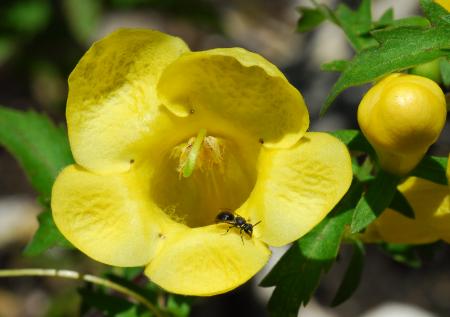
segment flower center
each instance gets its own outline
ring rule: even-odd
[[[192,227],[196,227],[213,224],[219,211],[225,209],[235,210],[247,199],[256,181],[256,161],[259,145],[250,150],[242,144],[238,144],[228,139],[216,136],[206,135],[206,131],[202,129],[198,134],[171,148],[166,154],[152,181],[151,192],[153,198],[160,208],[174,220]]]

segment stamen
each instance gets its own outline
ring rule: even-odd
[[[191,148],[184,166],[182,172],[183,177],[187,178],[191,176],[195,168],[196,164],[200,151],[203,142],[207,132],[204,128],[199,131]]]

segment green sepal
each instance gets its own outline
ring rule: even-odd
[[[448,159],[447,157],[429,156],[425,156],[415,168],[411,171],[410,175],[422,178],[442,185],[448,185],[448,180],[446,174]]]
[[[397,189],[396,188],[400,181],[400,177],[391,174],[381,170],[373,181],[371,182],[367,191],[360,199],[357,204],[353,216],[351,227],[351,233],[357,233],[366,227],[380,215],[391,203]]]
[[[353,251],[352,256],[345,273],[342,281],[333,300],[332,301],[331,306],[337,306],[344,302],[353,295],[359,285],[361,278],[364,266],[364,258],[365,254],[364,245],[360,240],[354,240],[352,245],[353,247]]]
[[[392,200],[389,206],[389,208],[390,208],[396,211],[404,216],[409,218],[411,219],[415,219],[415,215],[413,209],[407,200],[404,196],[400,191],[396,190],[396,191]]]

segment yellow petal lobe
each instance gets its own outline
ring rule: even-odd
[[[229,48],[187,53],[166,68],[158,84],[158,93],[163,104],[174,114],[181,117],[191,116],[209,131],[222,135],[227,135],[237,140],[244,136],[256,142],[264,143],[264,147],[275,147],[284,148],[295,144],[307,130],[309,123],[308,111],[301,95],[287,80],[284,76],[276,67],[260,56],[239,48]]]
[[[71,148],[77,163],[90,170],[106,173],[128,170],[130,166],[130,162],[144,156],[149,143],[155,138],[161,139],[158,133],[167,122],[160,110],[155,87],[163,70],[183,53],[189,50],[185,43],[180,39],[155,31],[140,29],[121,29],[94,44],[81,59],[69,77],[69,90],[66,114]]]
[[[141,186],[136,175],[123,174],[103,176],[96,175],[87,171],[76,165],[71,165],[63,170],[57,178],[53,187],[51,204],[54,220],[58,228],[72,244],[92,258],[100,262],[117,266],[138,266],[147,264],[154,255],[157,245],[159,229],[157,215],[151,212],[152,208],[139,190]]]
[[[226,234],[228,225],[212,225],[192,229],[188,229],[167,240],[156,258],[150,263],[145,272],[148,277],[154,282],[170,292],[179,294],[201,296],[208,296],[223,293],[235,288],[248,280],[264,266],[270,257],[270,251],[265,244],[253,239],[244,236],[244,242],[242,242],[238,231],[231,230]]]
[[[326,133],[314,133],[308,133],[295,145],[288,149],[263,149],[260,155],[258,166],[258,176],[255,187],[246,203],[236,212],[250,218],[252,223],[262,221],[254,230],[255,236],[270,245],[277,246],[283,245],[298,239],[309,231],[325,217],[344,195],[350,186],[352,178],[351,162],[349,152],[343,143],[334,137]]]

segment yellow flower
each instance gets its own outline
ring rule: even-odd
[[[415,213],[415,219],[410,219],[391,209],[385,210],[381,215],[366,231],[362,237],[368,242],[383,241],[393,243],[398,243],[417,244],[430,243],[441,239],[450,244],[450,187],[434,183],[430,181],[415,177],[409,177],[405,182],[398,187],[408,201]],[[447,168],[447,177],[450,181],[450,164]]]
[[[372,87],[363,98],[358,108],[358,122],[363,133],[376,151],[381,167],[392,174],[405,175],[414,168],[424,156],[430,145],[436,141],[445,123],[447,111],[445,97],[439,86],[428,78],[412,75],[395,73],[386,77]]]
[[[195,295],[212,295],[228,291],[245,282],[264,266],[270,255],[268,245],[280,246],[298,239],[323,219],[348,189],[352,178],[349,154],[344,145],[336,139],[325,133],[306,133],[309,123],[308,113],[302,97],[277,68],[259,55],[237,48],[191,52],[182,40],[156,31],[133,29],[122,29],[95,43],[79,62],[69,78],[69,93],[66,112],[70,142],[76,164],[68,167],[58,176],[52,191],[52,207],[55,223],[68,240],[83,252],[97,261],[116,266],[146,266],[145,274],[154,282],[170,292]],[[223,209],[231,209],[255,226],[252,236],[233,227],[227,234],[228,224],[215,223],[216,215]],[[192,176],[184,172],[189,163],[194,165]]]

